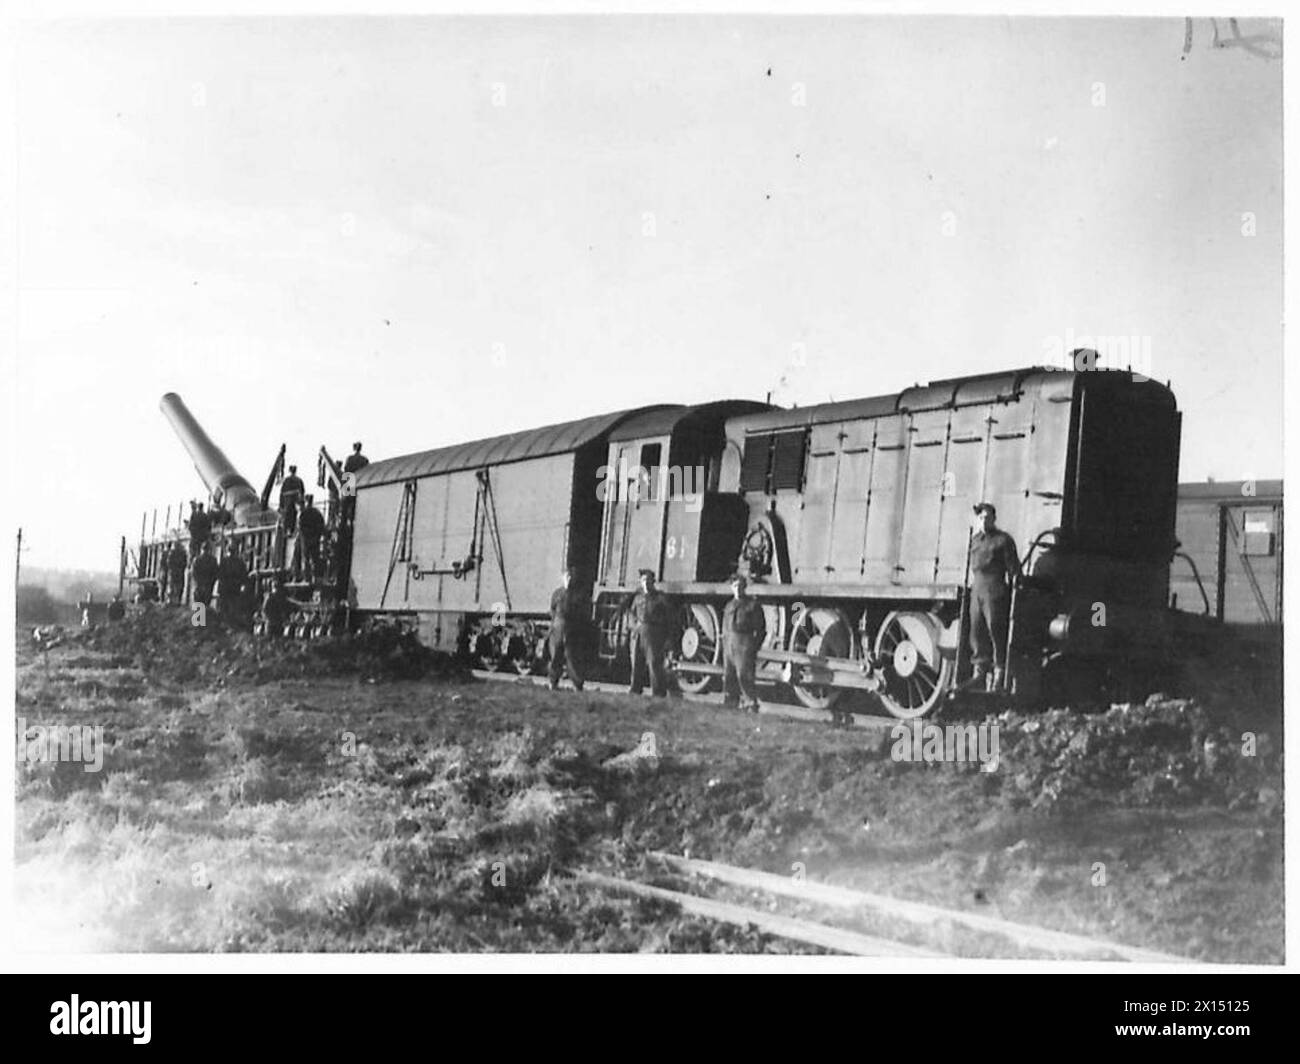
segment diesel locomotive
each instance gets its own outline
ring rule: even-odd
[[[628,637],[626,607],[640,569],[653,569],[678,614],[670,661],[682,689],[699,692],[721,683],[720,621],[731,571],[745,568],[768,620],[758,679],[787,685],[807,707],[833,709],[849,693],[900,718],[923,717],[959,691],[970,670],[965,603],[972,506],[989,501],[1020,549],[1022,572],[1013,589],[1006,696],[1034,703],[1146,667],[1167,654],[1170,568],[1175,549],[1180,416],[1170,388],[1127,371],[1036,368],[932,382],[891,395],[787,409],[745,400],[638,408],[373,462],[345,477],[323,447],[317,469],[329,525],[325,572],[314,581],[293,580],[295,544],[267,504],[284,452],[260,496],[235,472],[174,395],[162,403],[207,486],[233,515],[221,549],[240,550],[257,581],[289,575],[297,634],[329,632],[379,616],[415,627],[427,644],[469,655],[483,667],[531,672],[545,665],[549,597],[563,568],[576,567],[590,585],[599,660],[608,676],[626,675]],[[143,535],[138,551],[124,552],[124,563],[139,583],[156,579],[164,537]]]

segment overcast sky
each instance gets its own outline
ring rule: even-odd
[[[1273,477],[1282,475],[1282,61],[1212,44],[1210,19],[1196,20],[1188,53],[1182,19],[614,18],[133,21],[27,24],[18,37],[17,521],[26,529],[25,564],[115,568],[118,535],[137,536],[141,510],[205,494],[156,403],[176,390],[243,473],[259,487],[281,441],[313,481],[317,446],[342,452],[357,438],[373,459],[644,403],[747,397],[802,404],[894,392],[917,381],[1042,363],[1056,338],[1124,334],[1149,344],[1151,376],[1171,381],[1184,413],[1182,479]],[[1251,36],[1271,27],[1244,19]]]

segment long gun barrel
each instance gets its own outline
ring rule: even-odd
[[[220,489],[223,505],[233,513],[236,524],[243,526],[254,524],[262,517],[263,509],[259,495],[247,480],[238,472],[220,449],[214,444],[177,394],[168,392],[160,401],[160,408],[191,457],[198,473],[210,492],[215,493]]]

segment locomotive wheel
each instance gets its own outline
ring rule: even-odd
[[[682,608],[680,620],[681,632],[678,648],[678,661],[715,665],[721,662],[720,622],[717,610],[711,605],[691,602]],[[716,687],[716,677],[705,673],[677,672],[677,681],[682,691],[689,693],[703,693],[711,687]]]
[[[816,608],[805,611],[795,623],[790,640],[790,650],[799,653],[845,658],[852,657],[853,638],[851,625],[843,613],[832,609]],[[832,709],[846,693],[844,689],[822,684],[808,684],[794,683],[793,690],[800,702],[812,709]]]
[[[874,655],[883,670],[884,683],[878,694],[886,709],[894,716],[903,719],[918,718],[928,713],[940,702],[950,688],[953,672],[952,662],[942,656],[939,645],[940,623],[931,614],[912,611],[894,611],[886,617],[877,635]]]

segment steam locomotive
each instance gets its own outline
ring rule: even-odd
[[[533,672],[545,664],[549,598],[562,568],[574,566],[590,583],[599,660],[611,678],[628,669],[626,605],[640,569],[653,569],[678,614],[670,661],[682,689],[699,692],[721,683],[720,619],[732,570],[744,567],[768,620],[758,679],[787,685],[806,706],[831,710],[851,691],[902,719],[924,716],[959,691],[970,672],[965,603],[971,514],[974,503],[990,501],[1022,554],[1022,574],[1013,590],[1006,696],[1034,702],[1158,661],[1167,653],[1170,566],[1174,551],[1180,416],[1169,388],[1127,371],[1035,368],[933,382],[891,395],[789,409],[743,400],[643,407],[373,462],[347,477],[322,447],[317,469],[330,528],[325,572],[312,582],[296,578],[295,542],[267,503],[283,467],[283,449],[260,496],[231,466],[173,394],[162,404],[205,483],[234,517],[221,549],[240,550],[258,582],[285,575],[300,609],[292,624],[299,635],[329,632],[378,616],[415,627],[427,644],[468,655],[483,667]],[[156,580],[165,538],[142,533],[139,551],[123,553],[135,581]]]

